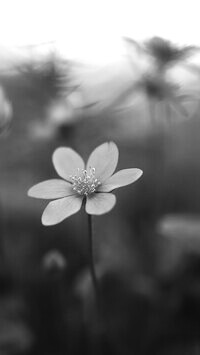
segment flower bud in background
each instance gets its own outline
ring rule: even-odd
[[[43,258],[42,263],[44,270],[48,272],[52,272],[61,271],[67,268],[67,261],[63,254],[59,252],[59,251],[55,249],[56,250],[51,250],[46,253]]]
[[[2,87],[0,85],[0,133],[1,133],[6,130],[9,126],[12,118],[12,106],[11,104],[6,97],[5,93]]]

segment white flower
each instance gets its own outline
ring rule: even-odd
[[[83,201],[85,201],[85,209],[88,214],[95,215],[100,215],[109,212],[114,206],[116,202],[116,196],[110,192],[115,189],[135,182],[142,174],[142,170],[134,168],[121,170],[114,174],[118,161],[119,152],[115,143],[109,142],[98,146],[91,154],[86,165],[80,155],[72,149],[67,147],[63,147],[57,148],[53,154],[53,163],[56,171],[62,179],[54,179],[45,181],[38,184],[29,189],[28,195],[35,198],[48,199],[54,200],[48,204],[43,213],[41,222],[45,225],[54,225],[61,222],[68,217],[78,212],[81,208]]]

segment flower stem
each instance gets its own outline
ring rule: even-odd
[[[97,299],[98,297],[98,284],[95,270],[94,259],[93,239],[92,226],[92,215],[88,214],[88,221],[89,239],[89,250],[90,264],[90,268],[92,280],[93,285],[96,296]]]

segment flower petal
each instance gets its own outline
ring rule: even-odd
[[[72,189],[72,185],[69,183],[63,180],[59,179],[50,179],[52,180],[47,180],[37,184],[32,187],[28,190],[28,196],[36,198],[47,199],[55,199],[69,196],[74,194],[74,192]]]
[[[88,170],[90,167],[95,168],[95,175],[101,182],[106,180],[108,177],[112,175],[116,168],[118,162],[118,158],[119,154],[118,149],[115,143],[113,142],[109,142],[101,145],[96,148],[91,154],[88,160],[86,169]]]
[[[80,210],[82,203],[82,196],[73,195],[61,199],[50,202],[45,209],[42,216],[42,224],[47,226],[48,225],[53,225],[57,224],[61,222],[68,217],[74,214]]]
[[[114,206],[116,202],[116,196],[110,193],[95,193],[90,196],[87,197],[86,204],[86,211],[88,214],[95,215],[100,215],[109,212]]]
[[[98,189],[98,191],[105,192],[109,192],[117,188],[128,185],[134,182],[141,177],[143,173],[142,170],[135,168],[130,168],[132,169],[127,169],[121,170],[116,173],[107,179]]]
[[[71,181],[70,176],[73,175],[77,175],[77,171],[78,167],[81,170],[85,168],[85,165],[83,160],[79,154],[72,149],[67,147],[60,147],[55,150],[52,158],[54,166],[59,176],[63,178],[68,181]]]

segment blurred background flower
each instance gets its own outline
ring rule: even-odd
[[[4,132],[5,131],[9,128],[11,122],[12,116],[12,106],[10,102],[8,100],[4,91],[2,87],[0,87],[0,133]]]

